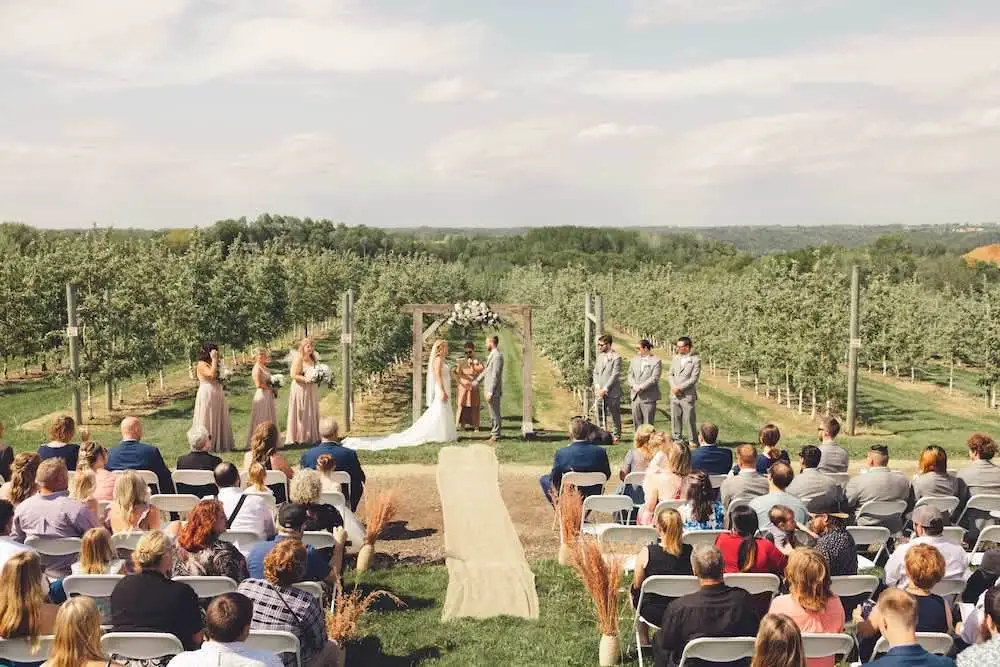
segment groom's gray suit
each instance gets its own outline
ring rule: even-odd
[[[489,355],[484,369],[475,381],[476,385],[482,383],[485,393],[490,396],[488,404],[491,420],[491,433],[493,438],[499,439],[501,432],[501,415],[500,410],[503,387],[503,377],[504,357],[498,348],[494,348]]]
[[[597,396],[596,402],[603,405],[605,420],[609,415],[612,420],[614,437],[621,437],[621,417],[620,413],[621,387],[621,378],[622,358],[617,352],[611,351],[606,353],[598,353],[592,376],[594,388],[600,387],[607,392],[604,397]]]
[[[630,363],[628,378],[632,405],[633,423],[635,429],[641,425],[654,423],[657,402],[661,397],[659,385],[662,371],[662,365],[659,359],[651,355],[645,356],[636,355]]]
[[[674,355],[672,362],[669,377],[669,383],[671,390],[671,412],[672,434],[674,439],[690,438],[690,442],[698,442],[698,430],[695,409],[697,394],[696,386],[700,376],[701,365],[699,356],[696,354]],[[679,389],[679,395],[673,393],[673,389]]]

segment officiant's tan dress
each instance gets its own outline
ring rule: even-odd
[[[252,403],[249,429],[246,443],[248,450],[250,446],[250,440],[254,431],[259,424],[269,422],[273,423],[277,426],[275,390],[270,387],[270,372],[259,363],[254,365],[252,372],[252,376],[256,389]]]
[[[319,406],[318,387],[316,383],[305,382],[292,378],[290,387],[285,444],[300,443],[313,444],[320,442],[319,427],[320,411]],[[307,378],[314,365],[304,363],[302,372]]]
[[[211,437],[212,450],[216,452],[225,452],[234,450],[234,440],[231,425],[229,411],[222,386],[218,380],[207,376],[208,371],[203,371],[202,367],[208,364],[199,363],[198,375],[199,379],[199,386],[196,396],[193,414],[193,424],[202,426],[207,430]]]
[[[473,381],[484,370],[484,365],[477,358],[461,359],[456,366],[457,381],[458,387],[456,404],[458,408],[458,413],[456,417],[456,427],[466,426],[476,428],[480,427],[480,390],[478,386],[473,386]]]

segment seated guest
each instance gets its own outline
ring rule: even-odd
[[[84,535],[81,542],[80,560],[71,566],[71,575],[83,574],[110,575],[125,574],[126,565],[124,561],[117,558],[112,546],[110,533],[103,527],[89,529]],[[110,623],[110,601],[106,598],[93,598],[105,621]]]
[[[278,515],[278,534],[273,538],[254,545],[247,560],[250,576],[258,580],[264,577],[265,559],[279,544],[285,541],[294,541],[301,542],[304,526],[309,517],[306,508],[295,503],[286,503],[280,507]],[[302,581],[328,581],[332,584],[339,578],[347,532],[340,528],[333,533],[336,540],[333,557],[329,559],[311,546],[307,546],[307,568]]]
[[[1000,578],[1000,547],[992,547],[982,553],[980,564],[967,580],[965,590],[962,595],[961,601],[967,603],[976,603],[987,590],[995,586]]]
[[[267,540],[276,534],[273,515],[270,507],[264,499],[256,495],[243,493],[240,484],[240,476],[235,464],[224,462],[217,466],[214,472],[216,484],[219,490],[217,497],[222,504],[229,530],[252,532]]]
[[[97,500],[94,496],[96,488],[96,476],[90,469],[82,469],[75,472],[69,483],[68,488],[69,497],[83,503],[99,521],[103,520],[103,513]]]
[[[8,501],[4,500],[0,500],[0,569],[13,555],[23,552],[35,552],[29,547],[16,541],[9,536],[11,531],[14,513],[14,506]]]
[[[793,620],[787,615],[773,612],[766,615],[761,622],[759,630],[757,635],[751,667],[804,667],[812,662],[807,662],[801,632]]]
[[[571,444],[556,451],[551,472],[540,477],[540,485],[546,499],[551,503],[560,490],[563,474],[569,472],[603,472],[609,479],[611,474],[609,460],[605,449],[586,440],[589,425],[583,417],[574,417],[570,424],[570,435],[573,440]],[[583,497],[603,493],[603,484],[578,489]]]
[[[880,595],[877,606],[872,612],[869,620],[879,633],[886,638],[891,648],[886,654],[870,664],[880,667],[947,667],[955,664],[951,658],[930,654],[918,644],[916,636],[918,608],[917,601],[911,596],[900,590],[888,589]]]
[[[857,575],[857,545],[845,526],[849,516],[846,510],[846,500],[838,493],[820,495],[808,504],[811,515],[809,528],[817,537],[815,547],[825,558],[828,564],[831,576]]]
[[[866,503],[872,501],[906,501],[909,509],[912,504],[912,494],[910,482],[902,473],[888,469],[889,451],[887,445],[871,445],[867,460],[869,468],[864,472],[851,478],[846,489],[849,510],[856,514],[858,509]],[[903,526],[902,515],[879,517],[859,515],[855,519],[859,526],[874,526],[879,525],[889,529],[893,535],[900,533]]]
[[[800,452],[801,467],[799,472],[785,490],[790,494],[797,497],[806,505],[812,499],[825,493],[844,493],[843,488],[834,480],[818,469],[821,458],[821,449],[813,445],[806,445]]]
[[[202,620],[198,597],[193,589],[185,583],[172,581],[169,577],[173,566],[173,546],[168,536],[159,530],[152,530],[141,537],[132,555],[133,562],[137,573],[128,575],[118,582],[111,595],[112,620],[112,632],[156,632],[172,634],[180,640],[186,651],[198,649],[202,641]]]
[[[944,449],[936,445],[930,445],[922,451],[918,465],[918,474],[912,479],[912,485],[915,501],[927,496],[952,496],[960,499],[966,497],[965,483],[958,478],[948,473],[948,461],[947,454]]]
[[[226,518],[220,501],[207,499],[200,501],[188,515],[186,523],[180,528],[172,572],[173,576],[226,576],[237,582],[241,581],[249,576],[246,560],[236,546],[219,538],[226,529]]]
[[[100,644],[102,616],[94,601],[86,596],[77,596],[60,606],[55,619],[53,644],[47,660],[41,667],[123,667],[119,663],[108,660],[105,656]]]
[[[106,468],[111,471],[134,470],[148,470],[156,474],[158,481],[158,493],[167,494],[175,493],[175,488],[172,481],[170,472],[166,465],[158,448],[154,446],[141,442],[142,434],[142,427],[140,421],[135,417],[129,416],[122,419],[121,426],[122,441],[109,451]]]
[[[777,548],[787,556],[793,550],[807,544],[800,544],[797,534],[798,526],[793,509],[783,505],[775,505],[768,511],[768,516],[770,525],[766,532],[765,537],[774,543]]]
[[[717,446],[719,431],[718,425],[710,423],[703,423],[699,430],[699,446],[691,451],[691,470],[696,471],[702,471],[709,475],[727,475],[733,467],[733,453],[730,449]]]
[[[959,509],[959,514],[970,496],[985,494],[1000,494],[1000,467],[992,463],[997,451],[997,443],[986,434],[975,433],[967,441],[971,463],[958,471],[957,477],[965,486],[965,497],[961,498],[962,504]],[[977,540],[980,531],[987,525],[993,522],[987,511],[973,509],[968,511],[963,519],[963,527],[968,529],[967,538],[970,544]]]
[[[302,505],[306,510],[308,518],[303,527],[305,531],[324,531],[333,532],[342,525],[347,533],[349,543],[360,546],[364,542],[365,528],[352,512],[345,507],[342,514],[334,505],[321,504],[322,483],[320,473],[309,469],[303,469],[298,472],[292,481],[290,491],[290,502]]]
[[[15,455],[13,448],[6,444],[0,442],[0,478],[7,480],[11,478],[11,468]],[[5,433],[5,425],[0,421],[0,439],[1,441]]]
[[[651,442],[651,438],[656,429],[650,424],[642,424],[636,430],[634,437],[634,446],[626,454],[619,471],[619,478],[623,483],[628,474],[645,472],[654,454]],[[616,494],[628,495],[636,504],[644,504],[644,496],[641,485],[627,484],[622,483],[616,490]]]
[[[943,536],[943,529],[947,518],[937,508],[927,505],[915,508],[912,517],[916,537],[905,543],[896,546],[885,567],[885,585],[905,588],[909,583],[904,566],[907,552],[918,544],[931,545],[937,549],[944,559],[945,567],[943,578],[967,580],[971,573],[969,568],[970,562],[968,553],[958,544],[953,543]]]
[[[78,460],[79,444],[72,444],[72,439],[75,434],[76,426],[72,418],[64,415],[56,417],[49,430],[50,442],[42,445],[38,448],[38,454],[42,462],[51,458],[62,458],[68,470],[76,470]]]
[[[638,515],[637,522],[641,525],[653,525],[653,514],[658,503],[663,500],[680,500],[684,497],[686,477],[690,471],[690,449],[685,445],[670,441],[665,433],[655,433],[652,439],[657,451],[647,468],[643,483],[644,504]]]
[[[840,600],[831,590],[831,579],[826,561],[821,553],[813,549],[798,548],[789,555],[785,573],[789,594],[777,597],[771,602],[770,613],[787,615],[801,632],[816,633],[843,633],[845,622],[845,612]],[[807,661],[808,667],[833,667],[836,661],[831,657],[812,658]]]
[[[701,590],[672,601],[664,614],[660,630],[656,632],[652,645],[656,667],[665,667],[678,661],[685,647],[691,640],[702,637],[743,637],[756,635],[760,617],[755,613],[750,594],[744,590],[727,586],[723,579],[723,557],[718,548],[706,545],[696,547],[692,556],[692,569],[700,584]],[[706,663],[696,660],[684,664],[694,667],[704,667]],[[734,667],[748,664],[747,659],[728,664]]]
[[[633,608],[638,604],[642,583],[647,577],[665,575],[693,575],[691,563],[692,546],[682,543],[683,530],[680,515],[676,510],[667,509],[660,512],[657,518],[656,526],[659,542],[645,547],[636,555],[633,582],[631,590]],[[669,603],[669,599],[655,594],[647,594],[643,599],[642,609],[637,610],[640,616],[658,625]],[[647,626],[640,622],[638,628],[643,644],[648,641]]]
[[[956,662],[959,667],[996,667],[1000,662],[1000,588],[991,588],[984,593],[984,600],[982,614],[983,621],[980,625],[982,633],[982,642],[968,648],[959,654]],[[970,616],[966,621],[966,625],[978,620],[979,616],[974,619]]]
[[[738,505],[732,510],[730,518],[732,526],[730,531],[719,535],[716,544],[723,556],[726,573],[748,572],[753,573],[768,573],[783,576],[787,560],[785,555],[781,553],[773,543],[766,539],[757,537],[759,529],[757,513],[747,505]]]
[[[87,470],[94,472],[95,486],[92,496],[99,501],[112,501],[114,487],[116,480],[116,475],[106,469],[108,457],[107,450],[97,442],[86,440],[80,446],[78,461],[78,471]]]
[[[790,465],[790,458],[787,450],[779,449],[778,444],[781,436],[780,431],[776,425],[772,424],[767,424],[758,432],[758,440],[762,450],[757,460],[756,467],[757,472],[763,475],[767,474],[771,468],[775,463],[782,462]]]
[[[41,585],[44,580],[41,563],[38,555],[30,550],[15,554],[7,561],[0,573],[0,639],[26,639],[34,643],[39,636],[52,634],[59,607],[46,601],[46,592]],[[61,459],[52,462],[62,463]]]
[[[720,530],[724,528],[725,522],[725,510],[721,503],[713,499],[715,495],[709,476],[704,471],[696,471],[688,474],[686,488],[686,503],[678,509],[685,531],[704,530]]]
[[[149,488],[145,481],[134,470],[127,470],[116,475],[116,482],[111,505],[108,511],[107,522],[113,533],[136,532],[158,529],[161,524],[160,513],[151,503]]]
[[[212,446],[211,435],[205,427],[199,424],[193,426],[187,433],[187,439],[191,451],[179,457],[176,464],[176,470],[190,470],[213,471],[223,460],[209,451]],[[218,488],[213,484],[197,485],[177,484],[177,493],[195,495],[201,498],[216,495]]]
[[[743,444],[736,449],[736,457],[738,465],[738,473],[726,479],[720,489],[720,498],[724,508],[728,509],[734,499],[749,499],[766,494],[769,488],[767,478],[756,471],[757,452],[752,445]]]
[[[264,496],[268,496],[273,499],[275,498],[274,492],[265,485],[267,471],[263,465],[258,462],[252,462],[249,467],[246,474],[249,483],[243,492],[247,494],[256,494]]]
[[[339,441],[339,426],[335,419],[329,417],[321,418],[319,423],[321,442],[303,453],[300,458],[300,468],[318,469],[318,458],[323,455],[328,455],[332,457],[337,470],[345,472],[350,476],[350,495],[345,484],[341,491],[348,500],[352,511],[356,511],[363,493],[366,477],[355,451],[344,447]]]
[[[793,511],[796,521],[800,524],[805,524],[808,519],[808,512],[804,503],[798,498],[785,491],[794,479],[794,474],[791,466],[783,462],[778,462],[770,468],[768,479],[769,483],[769,492],[750,501],[750,507],[757,511],[759,524],[763,530],[768,530],[770,526],[769,510],[776,505],[781,505],[789,508]]]
[[[99,525],[98,520],[84,504],[69,497],[67,491],[68,473],[62,458],[54,458],[42,462],[39,466],[37,475],[38,493],[21,503],[15,510],[11,534],[15,541],[23,542],[29,537],[82,537],[86,531]],[[75,558],[73,554],[66,556],[46,556],[41,559],[47,575],[53,578],[61,578],[69,574]]]
[[[299,637],[302,662],[305,667],[323,667],[334,664],[335,648],[328,642],[324,610],[321,601],[311,594],[294,587],[294,584],[309,579],[307,572],[307,550],[299,540],[288,540],[278,544],[268,552],[263,562],[262,576],[244,580],[237,589],[254,603],[251,629],[288,631]],[[297,663],[294,654],[284,653],[282,659],[285,667],[295,667]]]
[[[15,456],[12,466],[11,477],[0,488],[0,499],[8,501],[15,507],[37,492],[36,478],[38,466],[42,462],[37,453],[21,452]]]
[[[249,636],[254,612],[254,603],[242,593],[226,593],[213,598],[207,609],[205,620],[205,634],[207,639],[198,650],[184,652],[174,657],[167,667],[202,667],[208,665],[232,665],[236,667],[282,667],[282,660],[273,653],[248,647],[245,643]]]
[[[251,448],[244,456],[243,468],[249,470],[252,463],[257,463],[263,466],[265,470],[277,470],[283,472],[289,482],[294,476],[294,472],[283,455],[278,452],[280,434],[276,425],[272,422],[264,422],[257,426],[251,436]],[[274,484],[269,487],[274,495],[277,503],[287,502],[285,484]]]
[[[833,417],[827,417],[822,420],[819,427],[821,459],[818,468],[821,473],[848,473],[849,459],[849,454],[846,449],[838,445],[835,440],[840,430],[839,421]]]

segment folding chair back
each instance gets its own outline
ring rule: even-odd
[[[730,502],[726,512],[727,519],[732,514],[734,509],[739,506],[744,505],[748,506],[753,499],[753,497],[737,497]]]
[[[637,603],[633,630],[635,635],[639,664],[643,665],[642,648],[648,648],[649,644],[643,644],[639,632],[641,622],[652,629],[659,629],[659,625],[662,621],[658,618],[652,620],[642,617],[640,613],[645,597],[652,594],[670,598],[677,598],[699,591],[700,586],[697,578],[692,576],[672,575],[656,575],[644,578]]]
[[[171,634],[167,633],[135,632],[113,632],[102,635],[101,640],[101,647],[105,655],[114,655],[141,660],[147,660],[180,654],[184,651],[184,647],[178,638]]]
[[[250,647],[259,650],[277,654],[289,652],[296,654],[297,666],[302,667],[299,639],[293,633],[285,631],[263,630],[251,630],[249,637],[245,640],[245,644]]]
[[[349,496],[351,492],[351,479],[349,474],[345,471],[335,471],[329,474],[330,479],[334,482],[347,486],[347,492]]]
[[[713,489],[719,489],[727,478],[730,476],[728,475],[710,475],[709,478]]]
[[[995,511],[1000,511],[1000,494],[978,494],[970,497],[961,515],[956,523],[961,525],[966,514],[971,510],[977,510],[988,513]]]
[[[847,575],[831,577],[831,589],[834,595],[841,597],[852,597],[862,595],[867,595],[870,597],[878,587],[880,583],[879,578],[871,575]]]
[[[962,546],[965,534],[965,530],[959,526],[944,526],[942,535],[947,541]]]
[[[613,519],[615,514],[622,513],[627,517],[634,505],[632,498],[625,495],[592,495],[583,500],[583,511],[581,517],[581,532],[596,535],[608,526],[619,525],[617,521],[600,522],[595,520],[593,514],[604,514],[611,515]]]
[[[805,654],[808,659],[832,657],[849,655],[855,647],[855,640],[851,636],[844,634],[810,633],[802,633],[802,637]]]
[[[944,633],[921,633],[917,632],[916,636],[918,644],[930,653],[941,655],[947,655],[953,645],[953,641],[952,637]],[[884,637],[880,637],[875,646],[873,656],[877,656],[887,652],[890,647],[888,640]]]
[[[201,501],[198,497],[192,494],[153,494],[150,499],[152,505],[162,512],[173,512],[185,514],[191,511]]]
[[[47,660],[52,649],[54,639],[54,635],[41,635],[39,639],[39,646],[35,649],[28,640],[23,638],[15,639],[0,639],[0,659],[21,663],[34,663]]]
[[[609,544],[618,544],[647,545],[657,542],[657,537],[656,530],[650,526],[633,526],[611,525],[606,528],[598,534],[598,542],[602,547]]]
[[[863,504],[858,511],[857,516],[865,516],[879,518],[895,517],[903,514],[907,507],[907,503],[901,500],[895,501],[870,501]]]
[[[561,480],[561,484],[560,493],[570,485],[580,488],[600,485],[603,486],[607,481],[607,476],[600,472],[569,472],[564,474]]]
[[[775,575],[767,573],[731,573],[723,575],[726,585],[736,588],[740,588],[746,591],[752,595],[756,595],[766,593],[770,593],[772,597],[777,594],[780,588],[780,579]]]
[[[63,586],[67,596],[80,595],[93,598],[106,598],[110,597],[116,585],[123,579],[125,575],[85,574],[69,575],[63,579]]]
[[[235,592],[237,588],[237,584],[232,578],[221,576],[175,576],[172,581],[186,583],[193,589],[200,599],[210,599],[228,593]]]
[[[116,533],[111,536],[111,543],[114,550],[124,550],[133,551],[136,549],[138,541],[142,538],[145,532],[141,531],[128,531],[130,532]]]
[[[1000,543],[1000,525],[992,525],[984,528],[980,533],[976,543],[973,548],[971,553],[976,554],[981,551],[985,551],[985,545],[989,543]]]
[[[694,531],[687,531],[683,533],[682,540],[684,544],[688,544],[695,548],[701,545],[713,545],[716,543],[718,536],[726,532],[723,530],[696,530]]]
[[[643,485],[646,473],[644,472],[632,472],[628,473],[623,481],[624,484],[639,487]]]
[[[219,535],[220,540],[242,547],[246,548],[255,543],[262,541],[261,536],[251,531],[238,531],[228,530]]]
[[[686,500],[670,499],[659,501],[654,509],[653,516],[656,517],[660,514],[660,512],[666,509],[677,509],[686,503]]]
[[[264,486],[280,485],[284,485],[285,497],[289,499],[289,482],[285,473],[279,470],[267,470],[265,475]]]
[[[942,597],[958,596],[964,592],[966,587],[966,582],[961,579],[943,579],[937,584],[933,588],[931,592]]]
[[[206,470],[179,469],[172,471],[171,476],[175,485],[182,484],[190,486],[216,486],[214,471]]]
[[[320,494],[319,504],[331,505],[339,510],[337,511],[342,511],[347,507],[346,498],[341,492],[335,491],[327,491]]]
[[[930,506],[935,508],[949,516],[956,510],[960,503],[959,497],[951,496],[924,496],[916,502],[914,509],[924,506]]]
[[[335,539],[331,533],[324,531],[304,531],[302,539],[304,545],[311,546],[315,549],[320,549],[333,548],[335,545]]]
[[[882,554],[886,552],[886,546],[892,535],[888,528],[881,526],[847,526],[846,529],[855,541],[856,546],[861,547],[869,547],[873,545],[880,545],[872,561],[862,563],[865,559],[859,555],[859,568],[869,567],[873,567]]]
[[[293,587],[300,589],[311,594],[319,600],[322,601],[323,597],[323,587],[319,582],[313,581],[304,581],[293,584]]]
[[[706,662],[723,663],[734,662],[741,659],[753,657],[755,642],[755,637],[735,637],[733,638],[700,638],[689,642],[685,648],[678,666],[683,667],[688,660],[698,659]]]
[[[151,494],[154,487],[159,492],[159,480],[156,474],[152,470],[136,469],[131,471],[134,472],[151,488]],[[113,473],[120,474],[126,471],[123,470],[117,470]]]
[[[66,556],[80,553],[81,543],[81,538],[75,537],[58,537],[28,536],[24,543],[40,554],[46,556]]]

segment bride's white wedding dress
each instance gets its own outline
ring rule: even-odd
[[[441,400],[440,390],[434,369],[430,366],[427,373],[427,409],[415,423],[405,431],[384,436],[362,437],[351,437],[344,439],[342,444],[346,447],[358,450],[381,450],[412,446],[437,442],[452,442],[457,440],[457,434],[454,414],[451,408],[450,400]],[[450,378],[450,368],[445,363],[443,370],[445,378]]]

